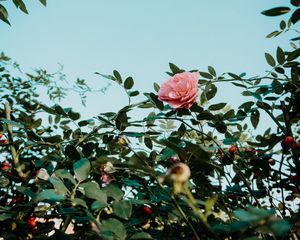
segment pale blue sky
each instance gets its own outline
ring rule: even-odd
[[[64,64],[64,72],[70,81],[78,77],[86,79],[90,85],[100,88],[106,86],[108,82],[93,73],[97,71],[102,73],[109,74],[115,69],[125,75],[131,75],[135,80],[137,89],[141,91],[152,91],[153,81],[160,83],[167,78],[168,63],[172,62],[185,69],[199,69],[205,72],[208,65],[214,66],[218,73],[228,71],[239,73],[246,72],[250,75],[262,74],[269,69],[264,59],[264,52],[275,52],[278,45],[287,46],[288,35],[270,40],[265,38],[267,34],[278,28],[279,19],[265,17],[259,12],[275,6],[284,5],[288,1],[256,0],[247,1],[237,0],[154,0],[150,1],[142,0],[112,0],[108,1],[100,0],[87,1],[69,0],[48,0],[48,5],[45,9],[38,1],[28,1],[28,17],[10,5],[4,4],[9,10],[12,27],[0,23],[0,36],[1,50],[21,64],[22,68],[28,71],[36,67],[40,67],[55,71],[58,67],[57,63]],[[88,100],[86,109],[82,108],[74,95],[64,103],[74,107],[86,116],[93,116],[100,112],[117,110],[125,104],[126,99],[121,89],[112,86],[106,94],[93,94]],[[232,94],[231,85],[219,92],[219,98],[233,104],[239,97]]]

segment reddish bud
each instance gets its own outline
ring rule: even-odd
[[[292,182],[297,182],[299,178],[298,177],[297,175],[291,175],[287,178]]]
[[[293,144],[293,149],[300,149],[300,142],[298,142],[296,143]]]
[[[8,140],[4,139],[1,139],[0,141],[0,145],[7,145],[8,144]]]
[[[237,150],[237,147],[234,145],[232,146],[228,149],[228,151],[230,154],[234,154]]]
[[[252,205],[253,205],[255,208],[258,204],[255,200]]]
[[[4,137],[3,136],[3,133],[0,133],[0,138]]]
[[[294,138],[291,136],[287,136],[284,140],[284,142],[285,146],[290,147],[292,147],[294,143]]]
[[[221,155],[222,153],[223,155],[223,151],[220,147],[217,151],[217,153]]]
[[[9,167],[10,169],[10,164],[6,162],[4,162],[3,164],[2,162],[1,170],[4,171],[6,171]]]
[[[15,204],[17,202],[17,198],[14,197],[13,199],[12,197],[11,204]]]
[[[148,215],[151,215],[152,213],[152,209],[150,207],[146,206],[144,206],[143,209],[144,213]]]
[[[230,199],[236,199],[237,196],[234,194],[229,194],[226,196]]]
[[[292,192],[297,194],[298,193],[299,193],[298,187],[297,189],[295,186],[292,190]]]
[[[276,164],[275,160],[271,158],[271,159],[268,160],[268,163],[272,166],[274,166]]]

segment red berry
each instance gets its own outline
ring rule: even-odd
[[[291,136],[287,136],[284,140],[284,142],[285,146],[290,147],[292,147],[294,143],[294,138]]]
[[[0,132],[0,138],[4,137],[3,136],[2,132],[1,134]]]
[[[255,208],[258,204],[255,200],[252,205],[253,205]]]
[[[36,228],[37,224],[36,223],[36,218],[34,217],[29,217],[27,221],[27,222],[31,227],[32,229]]]
[[[272,166],[274,166],[276,164],[275,160],[271,158],[271,159],[268,160],[268,163]]]
[[[296,194],[300,192],[299,191],[298,188],[294,187],[292,190],[292,192]]]
[[[300,142],[296,142],[298,143],[294,143],[293,148],[294,149],[300,149]]]
[[[11,203],[14,204],[17,202],[17,198],[13,197],[15,198],[12,198]]]
[[[8,140],[4,139],[1,139],[0,141],[0,145],[7,145],[8,144]]]
[[[297,182],[298,180],[298,176],[296,175],[291,175],[287,178],[292,182]]]
[[[221,155],[222,153],[223,155],[223,151],[220,147],[217,151],[217,153]]]
[[[3,164],[2,162],[1,170],[3,171],[7,170],[10,166],[10,164],[6,162],[4,162]]]
[[[226,196],[230,199],[236,199],[236,195],[234,194],[229,194]]]
[[[144,213],[148,215],[151,215],[152,213],[152,209],[150,207],[146,206],[144,206],[143,209]]]
[[[228,151],[230,154],[234,154],[237,150],[237,147],[234,145],[230,147]]]

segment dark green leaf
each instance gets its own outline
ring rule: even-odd
[[[47,0],[40,0],[40,1],[45,7],[47,4]]]
[[[271,57],[273,56],[268,53],[265,53],[265,57],[267,62],[270,66],[275,67],[276,63],[273,57]]]
[[[128,120],[127,113],[124,111],[120,111],[117,116],[115,121],[116,123],[116,128],[121,131],[124,131],[128,125]]]
[[[173,63],[169,63],[169,66],[173,74],[173,75],[179,73],[183,72],[183,70],[178,67],[174,64]]]
[[[8,13],[5,7],[1,4],[0,5],[0,19],[6,23],[10,25],[10,22],[8,20]]]
[[[68,156],[71,160],[75,160],[76,161],[80,159],[81,157],[79,153],[74,145],[69,144],[69,145],[66,146],[65,151],[65,155]]]
[[[209,100],[215,97],[215,96],[217,92],[217,87],[215,85],[211,84],[210,86],[209,84],[209,87],[206,92],[206,96],[207,100]]]
[[[114,69],[113,74],[117,82],[121,84],[122,82],[122,78],[120,74],[116,69],[115,71]]]
[[[300,0],[292,0],[290,1],[292,5],[297,7],[300,6]]]
[[[28,14],[28,12],[26,8],[26,6],[22,0],[13,0],[13,2],[18,9],[19,7],[21,11],[27,14]]]
[[[283,51],[279,46],[277,49],[277,55],[276,53],[277,60],[279,64],[283,64],[285,61],[285,55]]]
[[[211,75],[216,76],[217,75],[215,70],[212,66],[208,66],[208,70]]]
[[[209,106],[209,108],[208,106],[209,110],[216,111],[222,109],[226,106],[226,103],[217,103],[219,104],[214,104]]]
[[[198,72],[200,73],[200,77],[201,76],[208,79],[213,79],[213,77],[210,73],[204,72]]]
[[[292,20],[290,21],[294,24],[297,23],[300,19],[300,9],[296,9],[298,10],[294,11],[290,19]]]
[[[153,147],[153,144],[151,139],[148,137],[144,137],[144,142],[147,148],[148,147],[150,149],[154,148]]]
[[[125,90],[126,89],[131,89],[133,87],[134,83],[134,81],[132,77],[128,77],[128,79],[127,77],[124,83]]]
[[[254,128],[256,129],[258,125],[260,117],[260,114],[258,110],[254,109],[253,111],[252,109],[250,120],[251,118],[251,122]]]
[[[268,10],[263,11],[262,14],[268,16],[277,16],[288,13],[290,10],[290,8],[288,7],[275,7],[277,8],[273,8]]]
[[[107,187],[103,188],[103,191],[105,191],[108,197],[111,197],[118,201],[121,200],[124,194],[123,192],[118,186],[113,184],[109,184]]]
[[[284,89],[283,90],[283,85],[277,80],[276,79],[274,80],[273,81],[271,85],[272,87],[272,91],[277,94],[281,94],[282,93]]]

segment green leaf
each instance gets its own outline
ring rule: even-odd
[[[131,89],[133,87],[134,83],[134,81],[132,77],[128,77],[128,79],[127,77],[124,83],[125,90],[126,89]]]
[[[206,96],[207,100],[209,100],[215,97],[215,96],[217,92],[217,87],[215,85],[211,84],[211,86],[210,84],[206,92]]]
[[[105,192],[100,189],[98,184],[94,182],[87,182],[89,183],[84,183],[79,186],[84,188],[84,195],[89,198],[94,199],[104,204],[106,204],[107,200],[107,196]]]
[[[272,230],[277,238],[280,238],[284,236],[291,230],[292,226],[287,220],[283,219],[281,220],[273,221],[270,226],[271,230]]]
[[[153,148],[153,144],[151,138],[147,137],[144,137],[144,142],[147,148],[152,149]]]
[[[132,205],[130,201],[125,200],[123,201],[114,201],[112,205],[113,211],[113,213],[117,216],[126,220],[128,220],[130,217],[132,213]]]
[[[0,19],[6,23],[10,25],[10,22],[8,20],[8,13],[5,7],[1,4],[0,5]]]
[[[74,203],[74,204],[79,206],[83,206],[83,207],[88,209],[88,207],[86,203],[83,199],[78,198],[74,198],[73,200],[72,198],[72,203]]]
[[[298,7],[300,6],[300,0],[292,0],[290,1],[293,6]]]
[[[93,202],[91,206],[91,208],[93,211],[105,208],[108,204],[102,201],[97,201],[97,200]]]
[[[103,188],[103,190],[107,195],[108,197],[112,197],[114,199],[118,201],[122,199],[124,194],[123,192],[117,185],[113,184],[109,184],[107,187]]]
[[[115,71],[114,69],[113,74],[117,82],[121,84],[122,82],[122,78],[120,74],[116,69]]]
[[[200,73],[200,77],[201,76],[208,79],[213,79],[213,77],[210,73],[204,72],[198,72]]]
[[[90,172],[91,166],[89,160],[85,159],[81,159],[73,164],[73,167],[76,178],[79,182],[83,181],[87,179]]]
[[[239,76],[233,73],[228,72],[228,75],[232,77],[232,78],[237,80],[241,80],[243,79]]]
[[[158,92],[159,92],[160,86],[159,84],[158,86],[158,84],[154,82],[153,85],[155,91]]]
[[[217,103],[219,104],[214,104],[209,106],[208,109],[214,111],[220,110],[224,108],[225,107],[227,103]]]
[[[111,232],[117,237],[113,239],[125,240],[127,233],[126,235],[126,230],[124,225],[119,220],[112,218],[111,218],[107,220],[103,220],[101,223],[101,232]]]
[[[17,8],[20,8],[20,10],[27,14],[28,14],[28,12],[26,8],[26,6],[22,0],[13,0],[13,2]]]
[[[254,128],[256,129],[258,125],[260,117],[260,113],[257,109],[253,109],[255,110],[252,110],[250,120],[251,118],[251,122]]]
[[[52,202],[57,202],[65,200],[65,197],[66,196],[57,194],[55,190],[53,189],[48,189],[44,190],[37,195],[34,200],[36,202],[41,202],[45,200]]]
[[[273,81],[271,85],[272,87],[272,91],[277,94],[279,95],[282,94],[282,93],[284,89],[283,85],[277,80],[276,79],[274,80]]]
[[[275,67],[276,63],[273,57],[271,57],[273,56],[268,53],[265,53],[265,57],[267,62],[270,66]]]
[[[216,77],[217,75],[215,70],[212,66],[208,66],[208,70],[210,74]]]
[[[285,61],[285,55],[283,51],[279,46],[277,49],[277,55],[276,53],[277,60],[279,64],[283,64]]]
[[[290,19],[293,24],[297,23],[300,19],[300,9],[296,9],[298,10],[294,11]]]
[[[70,145],[67,145],[64,152],[66,156],[72,160],[75,160],[76,161],[81,159],[81,157],[78,151],[77,152],[77,148],[73,145],[69,144]]]
[[[47,0],[39,0],[45,7],[47,4]]]
[[[263,15],[270,16],[277,16],[285,14],[289,12],[290,10],[290,8],[288,7],[277,7],[275,8],[269,9],[262,12]]]
[[[152,239],[151,235],[147,233],[143,232],[139,232],[134,234],[128,239],[133,240],[139,240],[148,239]]]
[[[54,172],[56,176],[63,179],[67,179],[71,181],[70,182],[74,184],[75,186],[76,182],[74,178],[68,171],[69,170],[63,169],[59,169]]]
[[[63,195],[67,195],[65,194],[69,193],[69,191],[64,184],[59,178],[51,177],[49,177],[49,180],[55,189],[58,194]]]
[[[124,131],[128,125],[128,120],[127,113],[124,111],[120,111],[117,116],[115,121],[116,123],[116,128],[121,131]]]
[[[173,74],[175,74],[180,73],[185,71],[181,69],[174,64],[173,63],[169,63],[169,66]]]

